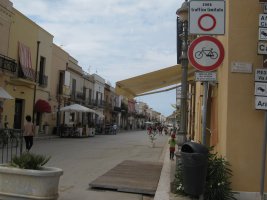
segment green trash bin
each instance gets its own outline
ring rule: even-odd
[[[181,162],[182,166],[183,182],[185,193],[189,194],[193,196],[198,196],[204,193],[205,184],[207,172],[208,156],[208,148],[203,145],[198,143],[192,142],[188,142],[184,144],[183,144],[181,148]]]

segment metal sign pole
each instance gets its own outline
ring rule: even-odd
[[[264,200],[264,186],[265,174],[265,170],[266,156],[266,152],[267,136],[267,111],[265,111],[264,129],[264,137],[262,149],[262,159],[261,174],[260,191],[261,200]]]
[[[204,88],[203,103],[202,118],[202,144],[205,145],[206,145],[206,132],[207,116],[207,108],[208,92],[208,83],[206,80],[204,83],[203,81]]]

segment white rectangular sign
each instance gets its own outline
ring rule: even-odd
[[[267,43],[265,42],[258,42],[258,54],[265,55],[267,55]]]
[[[260,96],[267,96],[267,82],[255,82],[255,95]]]
[[[267,39],[267,28],[259,28],[259,34],[258,39],[261,40],[266,41]]]
[[[242,73],[252,73],[252,63],[244,62],[239,62],[233,61],[235,62],[231,62],[231,72]]]
[[[195,72],[195,81],[212,81],[210,82],[214,81],[217,81],[216,72]]]
[[[266,15],[267,11],[267,3],[264,3],[264,12]]]
[[[259,14],[259,27],[262,27],[267,28],[267,14]]]
[[[262,110],[267,110],[267,97],[257,96],[255,96],[255,109]]]
[[[196,0],[192,0],[190,1],[189,10],[189,33],[194,34],[216,35],[224,35],[225,33],[225,1],[223,0],[210,1],[208,0],[202,1]]]
[[[255,81],[260,82],[267,82],[267,69],[256,69],[255,72]]]

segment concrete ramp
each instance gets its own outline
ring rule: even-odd
[[[111,189],[116,190],[122,192],[126,192],[142,194],[154,195],[156,191],[160,176],[162,168],[162,163],[158,162],[138,161],[126,160],[116,166],[89,184],[92,188]]]

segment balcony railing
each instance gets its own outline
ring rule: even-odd
[[[35,82],[35,70],[32,69],[32,68],[20,66],[19,65],[18,76],[20,78],[26,79],[30,81]]]
[[[85,101],[85,94],[82,92],[76,92],[76,98],[77,100],[81,100]]]
[[[87,98],[86,101],[86,105],[91,106],[93,106],[94,102],[94,100],[90,98]]]
[[[16,73],[17,69],[17,64],[15,60],[5,56],[1,54],[0,55],[0,68],[4,70],[8,71],[12,73]]]
[[[38,77],[37,81],[40,87],[47,87],[48,81],[48,76],[42,74],[41,75],[39,71],[38,74],[37,79]]]

